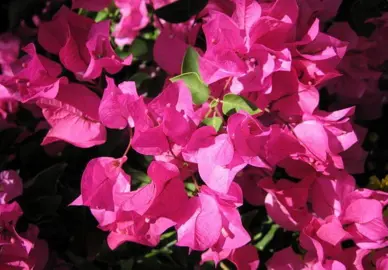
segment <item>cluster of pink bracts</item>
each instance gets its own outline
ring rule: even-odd
[[[45,241],[38,239],[39,228],[34,225],[29,225],[27,231],[19,234],[16,230],[16,224],[18,220],[23,214],[22,210],[17,202],[8,203],[13,199],[21,195],[23,190],[23,184],[17,172],[9,170],[11,171],[2,171],[0,174],[0,256],[0,269],[29,269],[42,270],[46,264],[48,256],[48,248]]]
[[[110,45],[110,21],[95,22],[63,6],[51,21],[40,23],[38,31],[38,41],[43,48],[61,59],[58,63],[36,53],[35,46],[30,44],[23,48],[26,55],[17,60],[19,41],[13,37],[3,36],[0,43],[0,57],[3,73],[0,78],[0,111],[4,118],[20,103],[37,104],[50,127],[42,145],[63,141],[81,148],[87,148],[106,143],[106,129],[130,129],[130,146],[138,153],[155,157],[147,173],[152,182],[138,189],[131,191],[131,177],[121,169],[127,158],[101,157],[91,160],[84,171],[81,182],[81,195],[71,204],[88,206],[102,230],[109,231],[108,244],[113,249],[127,241],[153,246],[157,245],[162,233],[173,226],[177,232],[177,245],[203,252],[201,262],[228,259],[240,269],[256,269],[259,264],[258,252],[250,243],[251,237],[242,224],[238,208],[244,200],[254,205],[264,205],[272,220],[287,230],[300,232],[300,247],[306,252],[301,257],[290,247],[278,252],[267,262],[268,269],[388,269],[388,216],[383,214],[388,201],[388,193],[357,188],[351,173],[361,173],[366,155],[361,147],[366,131],[351,122],[355,112],[359,118],[371,119],[379,116],[385,97],[379,89],[380,67],[388,58],[388,15],[370,21],[377,26],[370,38],[359,37],[346,23],[333,23],[325,33],[321,27],[335,15],[341,0],[277,0],[270,1],[238,0],[212,0],[196,18],[182,24],[171,24],[159,19],[155,26],[162,30],[154,46],[154,58],[157,64],[171,76],[179,74],[186,49],[194,44],[201,28],[206,38],[206,51],[197,50],[200,54],[199,65],[201,77],[211,90],[211,99],[200,105],[193,104],[192,95],[184,83],[166,81],[163,91],[154,99],[138,95],[134,82],[128,81],[116,85],[112,78],[106,77],[107,86],[100,97],[89,88],[96,88],[95,79],[101,77],[102,70],[113,75],[132,62],[132,58],[120,59]],[[121,19],[112,35],[118,45],[130,44],[149,22],[147,4],[156,9],[173,1],[114,0],[121,13]],[[36,228],[31,228],[25,239],[17,235],[13,227],[21,212],[16,204],[3,204],[14,195],[4,188],[6,199],[1,201],[0,229],[13,235],[0,243],[0,263],[4,264],[3,255],[9,244],[16,245],[21,241],[24,248],[32,246],[31,233],[36,239]],[[219,130],[201,124],[205,117],[220,116],[223,96],[230,93],[242,96],[263,110],[254,116],[242,110],[228,117]],[[319,91],[323,87],[337,97],[329,112],[318,109]],[[100,10],[111,4],[109,0],[90,1],[73,0],[73,8]],[[278,166],[299,181],[275,180],[272,176]],[[183,181],[194,181],[197,190],[192,197],[187,194]],[[34,250],[22,249],[15,260],[30,259]],[[74,73],[77,83],[60,76],[63,67]],[[198,186],[197,171],[204,184]]]

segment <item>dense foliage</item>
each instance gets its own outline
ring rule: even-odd
[[[387,132],[388,12],[388,2],[383,0],[89,0],[18,0],[1,2],[2,17],[8,18],[0,37],[0,269],[215,269],[332,269],[388,269],[388,136]]]

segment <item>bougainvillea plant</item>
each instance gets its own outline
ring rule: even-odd
[[[5,2],[9,24],[0,39],[0,269],[235,269],[244,270],[267,269],[314,269],[337,270],[388,269],[388,178],[382,179],[388,170],[388,146],[378,143],[386,124],[386,79],[388,55],[388,14],[386,1],[288,0],[31,0]]]

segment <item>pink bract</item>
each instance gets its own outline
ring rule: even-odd
[[[42,144],[48,144],[60,140],[64,141],[82,148],[87,148],[104,143],[106,139],[106,130],[100,122],[98,112],[98,107],[101,99],[94,93],[86,87],[80,84],[68,84],[61,87],[57,97],[54,99],[40,99],[37,104],[42,110],[44,116],[51,127]],[[78,96],[78,99],[73,99],[74,94]]]

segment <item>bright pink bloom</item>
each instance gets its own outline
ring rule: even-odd
[[[54,17],[52,21],[41,24],[39,28],[38,39],[40,44],[48,51],[55,54],[58,54],[63,65],[77,76],[85,80],[94,79],[100,76],[101,72],[104,70],[110,74],[118,73],[124,65],[129,65],[133,57],[130,56],[124,60],[120,59],[112,49],[109,38],[109,29],[110,21],[104,21],[95,23],[90,19],[74,13],[65,7],[62,7]]]
[[[271,88],[271,77],[272,73],[280,70],[289,71],[291,67],[291,55],[288,49],[276,51],[259,44],[253,44],[254,40],[250,39],[252,27],[260,17],[260,8],[259,4],[253,1],[249,1],[249,7],[241,7],[242,10],[236,9],[234,17],[230,18],[224,14],[216,12],[212,13],[208,21],[203,26],[207,41],[207,49],[200,62],[201,74],[205,81],[209,84],[227,77],[232,77],[230,91],[237,94],[243,91],[255,91],[270,92]],[[225,31],[228,33],[228,37],[224,36]]]
[[[23,191],[23,185],[22,180],[19,176],[17,172],[12,170],[7,170],[9,171],[4,171],[0,172],[0,204],[4,204],[17,197],[21,195]]]
[[[271,165],[267,162],[265,158],[266,152],[265,146],[271,134],[271,128],[265,126],[256,119],[247,113],[243,112],[240,112],[233,115],[228,119],[227,130],[229,136],[231,140],[236,151],[246,163],[253,166],[267,169],[271,169]]]
[[[349,116],[353,114],[355,108],[349,108],[329,113],[317,111],[313,116],[306,114],[304,116],[305,121],[297,125],[292,131],[295,135],[301,144],[305,149],[305,153],[301,154],[306,156],[314,162],[309,161],[307,162],[315,167],[317,171],[327,171],[332,166],[339,169],[344,169],[344,162],[339,154],[347,150],[359,140],[349,120]]]
[[[140,133],[136,128],[132,143],[132,146],[135,151],[144,155],[160,155],[170,150],[169,143],[163,131],[161,126],[150,128]]]
[[[318,219],[314,217],[310,222],[310,223],[303,228],[300,238],[300,244],[307,252],[304,258],[304,261],[309,264],[324,263],[326,257],[333,260],[342,261],[350,260],[345,256],[349,256],[350,254],[345,255],[348,249],[343,250],[341,243],[352,238],[350,234],[343,229],[340,221],[335,217],[329,217],[324,220]],[[351,258],[350,261],[354,261]]]
[[[388,226],[384,220],[383,215],[383,205],[380,201],[370,198],[360,198],[350,201],[341,216],[341,221],[344,225],[344,227],[352,236],[358,247],[366,249],[371,248],[377,248],[386,247],[388,243],[387,239],[388,235]]]
[[[333,216],[339,219],[347,233],[351,234],[351,239],[355,242],[358,247],[366,249],[374,248],[381,248],[388,245],[386,238],[388,235],[388,226],[383,217],[383,207],[388,204],[388,194],[382,192],[378,192],[365,189],[361,190],[355,190],[354,179],[345,173],[337,174],[337,179],[322,178],[318,178],[312,189],[312,202],[314,211],[320,216],[327,219]],[[319,197],[316,196],[319,192]]]
[[[49,131],[42,143],[43,145],[62,140],[79,147],[86,148],[104,143],[106,139],[106,131],[99,119],[98,111],[100,100],[98,96],[83,85],[73,84],[62,85],[56,99],[48,99],[42,98],[36,103],[42,110],[44,116],[52,128]]]
[[[222,226],[220,238],[219,237],[218,241],[212,248],[217,250],[230,249],[235,249],[239,248],[251,240],[249,235],[243,226],[240,215],[236,208],[242,205],[243,199],[241,188],[233,182],[229,189],[227,194],[218,193],[205,186],[201,187],[201,192],[213,196],[217,201],[219,210],[221,214],[222,218]]]
[[[123,129],[128,125],[132,128],[134,127],[141,128],[145,125],[150,125],[147,122],[148,118],[146,114],[146,106],[143,101],[143,100],[137,93],[135,83],[130,81],[122,83],[116,86],[113,79],[106,77],[107,82],[107,86],[104,92],[99,108],[99,115],[102,123],[108,128]]]
[[[305,85],[299,81],[296,70],[294,69],[290,72],[278,72],[273,75],[272,91],[269,97],[271,102],[269,104],[271,111],[277,112],[279,116],[286,121],[296,121],[305,114],[313,114],[319,103],[319,92],[314,86]]]
[[[82,176],[81,183],[81,195],[76,201],[77,204],[82,202],[82,205],[90,207],[92,209],[101,209],[112,212],[118,209],[117,194],[131,191],[130,190],[130,176],[125,173],[121,168],[122,164],[126,161],[126,158],[116,159],[108,157],[101,157],[92,160],[88,163]]]
[[[294,128],[295,134],[300,141],[306,148],[306,150],[310,152],[320,161],[325,162],[327,158],[328,146],[328,138],[326,133],[322,125],[316,121],[305,121],[300,124]]]
[[[347,43],[324,33],[319,32],[319,21],[316,20],[306,34],[301,40],[294,43],[294,47],[292,51],[293,59],[293,65],[298,75],[300,82],[306,85],[323,86],[327,81],[340,75],[336,69],[337,66],[346,53]]]
[[[236,174],[246,166],[247,164],[235,150],[231,141],[227,134],[221,134],[216,137],[213,145],[199,149],[197,157],[199,174],[206,184],[209,187],[215,191],[223,193],[227,192]]]
[[[331,215],[340,216],[342,209],[341,205],[349,194],[354,191],[355,187],[355,181],[353,177],[344,172],[340,172],[336,178],[332,178],[323,176],[317,178],[313,184],[311,190],[312,206],[314,211],[319,217],[324,218]]]
[[[171,220],[166,218],[162,218],[152,219],[142,216],[133,211],[127,212],[122,212],[120,211],[117,215],[116,222],[112,228],[112,230],[108,236],[107,241],[110,248],[113,249],[117,248],[119,245],[125,242],[133,242],[149,246],[155,246],[159,243],[161,235],[169,228],[176,223]]]
[[[117,194],[117,199],[121,201],[119,210],[116,215],[116,219],[115,223],[103,228],[111,231],[108,241],[111,248],[115,248],[118,245],[126,241],[131,241],[147,245],[154,246],[159,242],[160,236],[166,229],[176,224],[175,220],[178,220],[181,215],[180,209],[186,206],[188,198],[182,181],[179,177],[179,171],[177,167],[171,164],[158,161],[153,161],[148,169],[148,174],[152,180],[151,183],[135,191],[125,193]]]
[[[215,129],[213,127],[209,126],[205,126],[197,129],[193,132],[191,137],[182,152],[182,155],[185,161],[191,162],[194,163],[198,163],[198,159],[197,158],[199,149],[208,147],[214,144],[217,133]]]
[[[260,186],[268,193],[265,199],[265,205],[269,216],[279,225],[288,230],[299,231],[311,218],[311,213],[309,213],[307,206],[308,192],[314,176],[309,176],[296,183],[283,179],[278,180],[275,182],[270,178],[265,178],[260,181]]]
[[[187,142],[195,129],[195,124],[192,118],[195,118],[191,94],[182,81],[181,83],[168,84],[163,90],[161,94],[150,102],[147,106],[147,110],[148,116],[144,116],[144,120],[140,121],[139,128],[135,128],[135,132],[132,144],[133,148],[139,153],[147,155],[161,155],[165,154],[175,147],[181,147],[187,144]],[[135,126],[138,126],[135,121]]]
[[[90,55],[90,62],[89,62],[86,70],[82,76],[86,79],[92,79],[97,78],[101,74],[103,70],[110,74],[114,74],[118,72],[122,69],[124,65],[130,65],[132,61],[132,55],[123,60],[116,54],[112,48],[110,42],[109,37],[110,21],[103,21],[92,25],[88,35],[88,39],[86,43],[86,47]],[[64,57],[68,56],[65,53]]]
[[[116,25],[115,30],[113,34],[115,38],[115,42],[120,46],[131,44],[138,34],[140,30],[144,28],[148,23],[149,21],[146,4],[146,0],[136,0],[132,1],[122,0],[115,0],[116,6],[120,9],[121,17],[120,22]]]
[[[182,222],[179,222],[177,226],[178,238],[177,246],[187,246],[194,250],[204,250],[211,247],[216,244],[221,234],[222,224],[222,218],[217,205],[217,200],[206,194],[199,194],[198,197],[192,197],[183,213]]]
[[[313,117],[317,120],[322,124],[324,129],[327,134],[329,141],[328,141],[330,152],[335,155],[347,150],[359,140],[350,121],[350,117],[354,114],[354,107],[344,109],[332,112],[316,111]],[[309,118],[307,115],[305,118]]]
[[[14,99],[23,103],[34,100],[35,101],[39,98],[55,98],[58,92],[61,83],[67,83],[67,79],[63,77],[62,78],[58,78],[62,71],[62,69],[60,65],[36,53],[35,47],[32,43],[23,48],[23,49],[27,54],[11,65],[12,74],[0,76],[0,98]]]
[[[125,211],[134,211],[143,216],[151,218],[165,217],[174,220],[176,220],[179,216],[178,212],[180,208],[185,206],[188,198],[182,181],[179,177],[179,170],[174,164],[158,161],[153,161],[149,167],[147,173],[152,180],[151,183],[139,189],[123,195],[121,208]]]
[[[230,249],[234,249],[245,245],[250,239],[250,237],[243,227],[240,216],[236,208],[242,204],[242,193],[238,185],[233,184],[230,188],[227,194],[223,194],[213,191],[206,186],[202,186],[198,197],[192,197],[184,210],[184,214],[179,220],[176,226],[178,234],[177,246],[187,246],[194,250],[204,250],[210,248],[217,250]]]
[[[174,220],[178,218],[178,210],[185,205],[187,198],[182,181],[178,178],[179,172],[175,166],[168,163],[158,162],[152,162],[148,170],[148,174],[152,180],[150,184],[135,191],[130,191],[130,178],[120,167],[126,159],[100,158],[90,161],[83,175],[81,190],[81,195],[72,205],[85,205],[90,207],[93,214],[99,222],[99,227],[104,230],[109,231],[108,243],[110,248],[114,249],[123,242],[129,241],[151,246],[156,246],[160,239],[161,234],[167,229],[175,224]]]
[[[271,125],[272,130],[271,135],[269,138],[266,148],[268,149],[266,154],[268,158],[266,158],[269,164],[275,165],[285,160],[289,159],[295,155],[295,153],[299,153],[304,152],[304,148],[300,144],[300,143],[290,130],[286,128],[281,127],[277,125]],[[280,166],[284,167],[284,163]],[[301,176],[297,178],[302,178]]]

